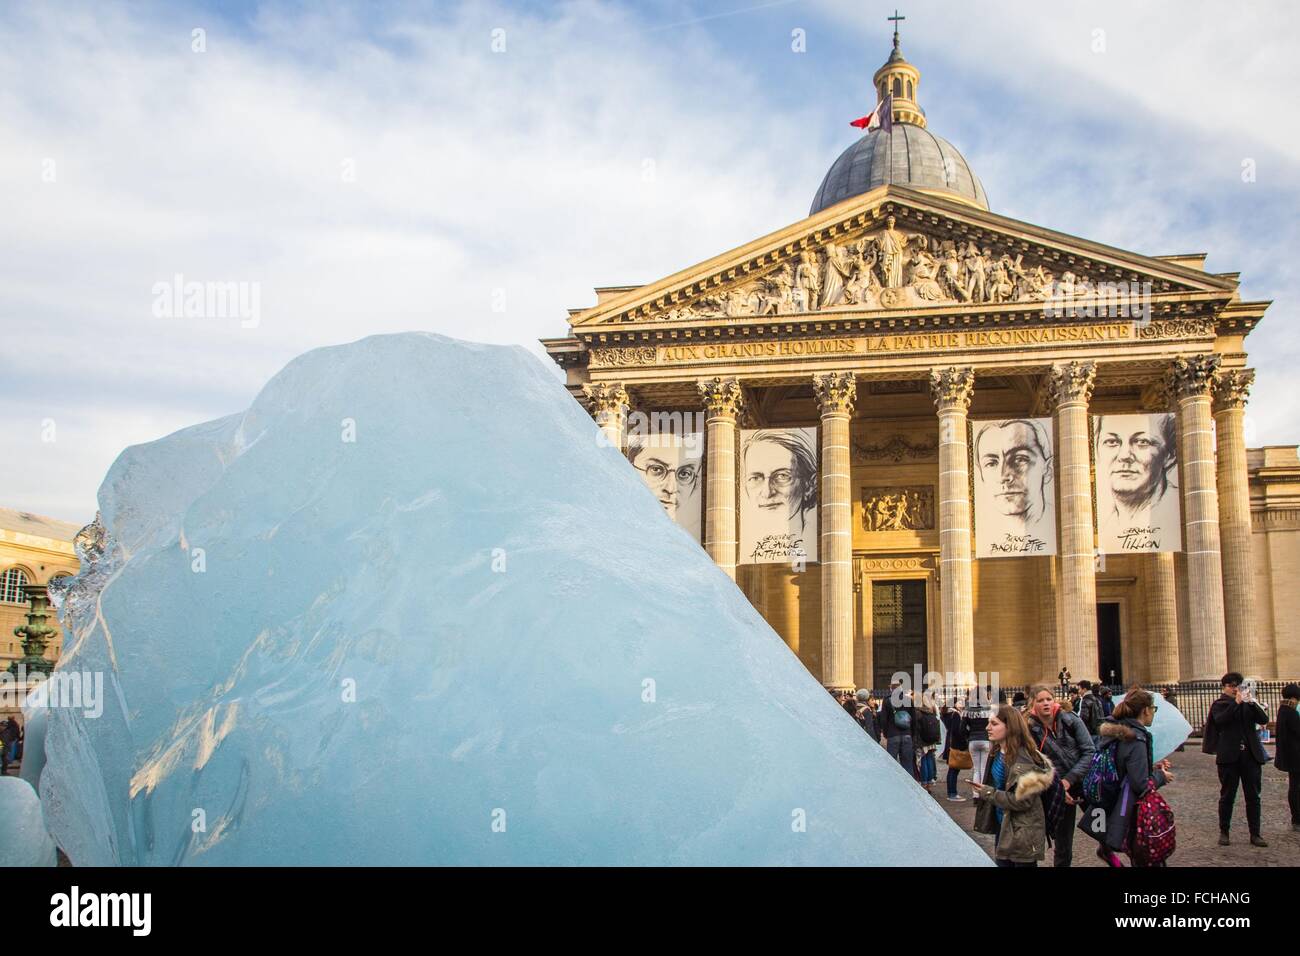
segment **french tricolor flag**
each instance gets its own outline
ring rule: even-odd
[[[873,112],[850,122],[850,125],[865,131],[870,131],[876,129],[882,129],[887,132],[892,128],[892,93],[886,95]]]

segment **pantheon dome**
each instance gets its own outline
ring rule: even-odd
[[[830,167],[812,203],[809,216],[837,203],[887,184],[894,184],[958,199],[984,209],[989,208],[982,184],[960,152],[948,141],[928,130],[925,115],[915,101],[920,72],[902,57],[895,34],[893,51],[888,61],[874,75],[878,109],[886,95],[892,93],[893,134],[881,128],[871,129],[843,152]]]

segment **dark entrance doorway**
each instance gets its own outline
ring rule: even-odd
[[[1097,605],[1097,625],[1100,672],[1097,676],[1103,684],[1123,685],[1124,680],[1122,667],[1120,623],[1120,605],[1116,603],[1102,603]]]
[[[923,674],[926,669],[927,634],[926,585],[924,580],[872,582],[872,603],[873,689],[888,689],[890,678],[901,670],[911,675],[915,666],[919,664]]]

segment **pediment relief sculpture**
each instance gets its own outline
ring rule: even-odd
[[[794,254],[751,279],[655,313],[654,317],[666,321],[796,315],[831,310],[894,309],[944,305],[1023,303],[1060,303],[1066,305],[1095,294],[1094,281],[1067,269],[1058,273],[1039,262],[1027,261],[1025,254],[995,253],[989,245],[970,240],[944,239],[901,228],[891,215],[882,227],[853,238],[842,238]]]

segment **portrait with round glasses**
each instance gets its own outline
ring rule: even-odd
[[[675,436],[668,433],[630,437],[627,452],[630,463],[641,475],[647,487],[657,498],[670,518],[697,541],[701,540],[702,441],[700,435]]]
[[[747,430],[742,432],[739,466],[742,492],[740,504],[741,547],[740,560],[744,563],[774,563],[799,559],[816,560],[817,540],[817,428]]]

